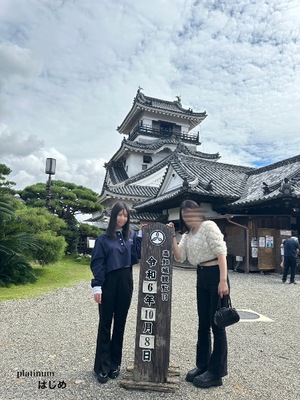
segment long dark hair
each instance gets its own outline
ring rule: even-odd
[[[130,211],[127,205],[123,202],[118,202],[116,203],[115,203],[112,209],[108,226],[106,233],[110,236],[115,236],[117,221],[117,217],[120,212],[120,211],[125,210],[128,216],[126,224],[123,226],[122,231],[123,236],[126,241],[129,237],[130,233]]]
[[[192,200],[185,200],[181,203],[180,207],[179,216],[179,225],[180,231],[182,234],[190,231],[190,229],[186,224],[183,219],[182,214],[182,212],[188,209],[191,210],[196,209],[200,211],[201,209],[200,205],[194,201]],[[202,216],[203,220],[205,220],[205,218],[206,217]]]

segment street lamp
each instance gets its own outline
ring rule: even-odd
[[[48,180],[46,186],[47,193],[46,194],[46,200],[45,204],[48,209],[50,208],[51,189],[51,175],[53,175],[55,174],[56,164],[56,159],[52,158],[47,158],[46,160],[46,164],[45,173],[48,174]]]

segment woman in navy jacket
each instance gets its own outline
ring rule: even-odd
[[[119,375],[122,356],[123,339],[127,315],[130,305],[132,296],[133,288],[132,265],[137,263],[140,257],[141,245],[141,237],[129,228],[130,219],[128,206],[125,203],[119,202],[113,206],[109,223],[106,233],[101,234],[96,240],[92,254],[91,267],[94,277],[91,282],[95,300],[99,306],[99,322],[94,370],[100,383],[106,383],[109,378],[114,379]],[[113,320],[113,328],[111,333],[112,324]]]

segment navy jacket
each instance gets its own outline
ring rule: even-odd
[[[284,256],[287,257],[292,257],[296,258],[298,253],[297,254],[297,249],[299,249],[299,245],[298,241],[292,238],[291,238],[284,240]]]
[[[91,267],[94,277],[91,282],[91,287],[102,286],[105,280],[106,274],[112,271],[122,268],[129,267],[137,263],[141,255],[141,237],[138,237],[136,233],[131,229],[129,240],[124,240],[121,230],[116,232],[116,237],[110,236],[105,233],[102,234],[96,239],[92,254]]]

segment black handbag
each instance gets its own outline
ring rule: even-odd
[[[227,302],[227,306],[223,307],[221,307],[221,301],[220,297],[219,297],[217,309],[214,316],[214,323],[220,328],[224,328],[228,326],[232,325],[236,323],[240,320],[240,317],[238,313],[235,308],[232,307],[230,296],[229,295],[224,297],[225,302]]]

